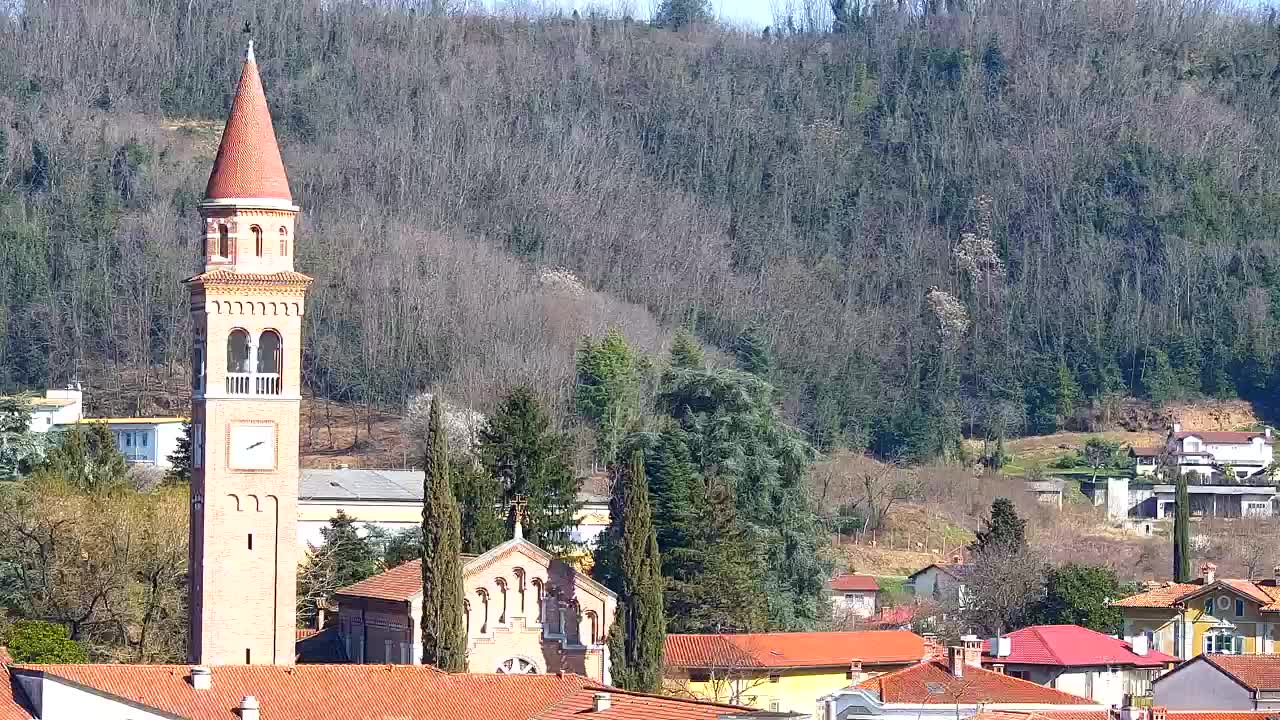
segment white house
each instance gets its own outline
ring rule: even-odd
[[[1129,642],[1076,625],[1039,625],[1021,629],[984,643],[983,665],[988,668],[1001,670],[1006,674],[1087,698],[1104,705],[1123,706],[1128,698],[1152,696],[1152,682],[1176,663],[1179,659],[1150,648],[1148,637],[1140,635]]]
[[[34,398],[30,400],[31,419],[30,428],[32,432],[41,433],[46,432],[60,425],[69,425],[79,422],[83,416],[83,403],[82,392],[78,386],[58,390],[52,389],[46,390],[44,398]]]
[[[127,417],[123,418],[85,418],[80,420],[79,424],[101,423],[106,425],[115,439],[117,449],[130,464],[148,465],[166,469],[172,466],[168,458],[176,451],[183,432],[183,428],[188,419],[184,417]]]
[[[299,484],[297,533],[299,545],[322,544],[321,529],[328,526],[329,520],[340,510],[365,525],[371,525],[393,532],[419,527],[422,521],[423,473],[419,470],[382,470],[339,467],[334,469],[302,469]],[[602,481],[600,476],[583,477],[579,500],[584,503],[571,538],[589,545],[609,524],[607,479]]]
[[[875,614],[878,606],[879,584],[874,576],[855,573],[844,573],[834,577],[829,583],[831,592],[833,615],[838,619],[856,618],[865,619]]]
[[[1228,465],[1233,469],[1235,478],[1223,478],[1229,482],[1237,482],[1261,473],[1274,461],[1273,445],[1274,441],[1271,427],[1261,431],[1237,432],[1211,431],[1184,431],[1180,424],[1175,423],[1167,439],[1166,448],[1171,457],[1176,458],[1180,473],[1193,472],[1209,479]]]
[[[918,603],[931,601],[949,609],[963,608],[969,596],[967,583],[974,566],[961,562],[960,556],[954,556],[951,563],[935,563],[918,570],[908,577],[906,585],[910,588]]]

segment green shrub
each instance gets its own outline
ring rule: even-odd
[[[5,635],[5,643],[15,663],[63,664],[68,663],[87,663],[87,656],[80,644],[70,638],[69,631],[62,625],[49,622],[33,620],[23,620],[14,624]]]
[[[1050,466],[1055,469],[1071,469],[1079,466],[1082,462],[1078,452],[1073,451],[1061,454],[1051,462]]]

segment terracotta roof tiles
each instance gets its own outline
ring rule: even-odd
[[[1017,703],[1056,705],[1092,705],[1090,700],[1007,675],[970,666],[963,668],[962,677],[953,676],[945,662],[929,661],[871,678],[858,684],[856,688],[875,691],[883,703],[934,704]]]
[[[278,147],[266,99],[256,63],[251,55],[245,63],[208,182],[205,195],[207,199],[268,199],[292,202],[287,177]]]
[[[281,271],[269,273],[248,273],[219,269],[201,273],[191,277],[183,282],[209,284],[217,283],[247,285],[259,285],[285,283],[298,284],[307,284],[313,281],[311,277],[295,271]]]
[[[844,573],[837,576],[830,581],[830,586],[833,591],[859,591],[876,592],[880,590],[877,580],[872,576],[863,574],[851,573]]]
[[[846,666],[855,658],[866,664],[897,664],[918,662],[924,655],[924,639],[910,632],[899,630],[879,631],[765,633],[751,634],[691,635],[673,634],[667,636],[664,653],[667,664],[675,667],[698,668],[777,668]]]
[[[369,598],[396,601],[408,601],[422,591],[422,580],[421,559],[411,560],[384,572],[338,590],[336,594],[340,596]]]
[[[261,704],[263,718],[288,718],[292,720],[328,720],[351,717],[354,708],[362,720],[451,720],[455,718],[485,718],[489,720],[558,720],[571,718],[589,706],[596,692],[609,692],[615,708],[597,716],[619,720],[708,720],[741,709],[722,705],[618,691],[577,675],[543,675],[447,674],[429,666],[372,665],[214,666],[210,689],[195,690],[188,681],[189,667],[173,665],[31,665],[15,667],[15,673],[56,678],[189,720],[235,720],[240,698],[253,694]],[[0,703],[0,719],[10,720],[4,705]]]
[[[1275,586],[1273,581],[1256,582],[1249,580],[1223,578],[1207,586],[1200,580],[1190,583],[1167,583],[1150,588],[1143,592],[1116,601],[1112,604],[1118,607],[1153,609],[1173,608],[1217,587],[1225,587],[1257,602],[1263,612],[1280,612],[1280,587]]]
[[[1236,679],[1243,685],[1253,690],[1280,690],[1280,654],[1240,655],[1206,654],[1204,659]]]
[[[1158,668],[1178,661],[1174,657],[1151,649],[1144,655],[1136,655],[1128,642],[1077,625],[1041,625],[1020,629],[1006,635],[1010,642],[1011,655],[997,658],[989,655],[992,641],[984,641],[984,662],[1023,665],[1040,665],[1064,667],[1107,665]]]
[[[1198,583],[1167,583],[1150,588],[1146,591],[1117,600],[1112,604],[1118,607],[1141,608],[1170,608],[1183,597],[1191,594],[1201,589],[1202,585]]]

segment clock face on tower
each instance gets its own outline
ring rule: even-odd
[[[276,428],[274,424],[238,424],[231,424],[229,429],[228,464],[231,469],[240,470],[273,470],[276,466]]]

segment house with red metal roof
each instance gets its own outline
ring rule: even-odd
[[[1108,707],[1090,699],[990,670],[982,668],[982,640],[970,636],[962,639],[963,645],[947,648],[946,659],[931,658],[897,671],[857,680],[849,686],[820,698],[818,717],[827,720],[954,720],[971,717],[983,711],[1037,712],[1050,710],[1062,714],[1059,720],[1104,720]]]
[[[1179,661],[1175,657],[1150,648],[1144,635],[1130,642],[1076,625],[1041,625],[1024,628],[992,640],[984,641],[983,665],[1009,675],[1087,698],[1106,705],[1121,706],[1127,697],[1151,697],[1152,681]]]
[[[664,683],[667,692],[679,695],[744,705],[768,711],[811,713],[819,696],[845,686],[853,679],[896,670],[918,662],[929,653],[924,639],[908,631],[860,631],[727,634],[671,634],[666,637],[664,649],[665,674]]]
[[[1243,655],[1203,654],[1180,665],[1171,672],[1156,680],[1154,688],[1154,703],[1172,710],[1223,711],[1250,711],[1267,712],[1273,716],[1280,714],[1280,655]]]
[[[842,573],[831,579],[828,584],[831,591],[833,616],[838,620],[857,619],[865,619],[875,614],[879,604],[880,586],[874,576],[856,573]]]

